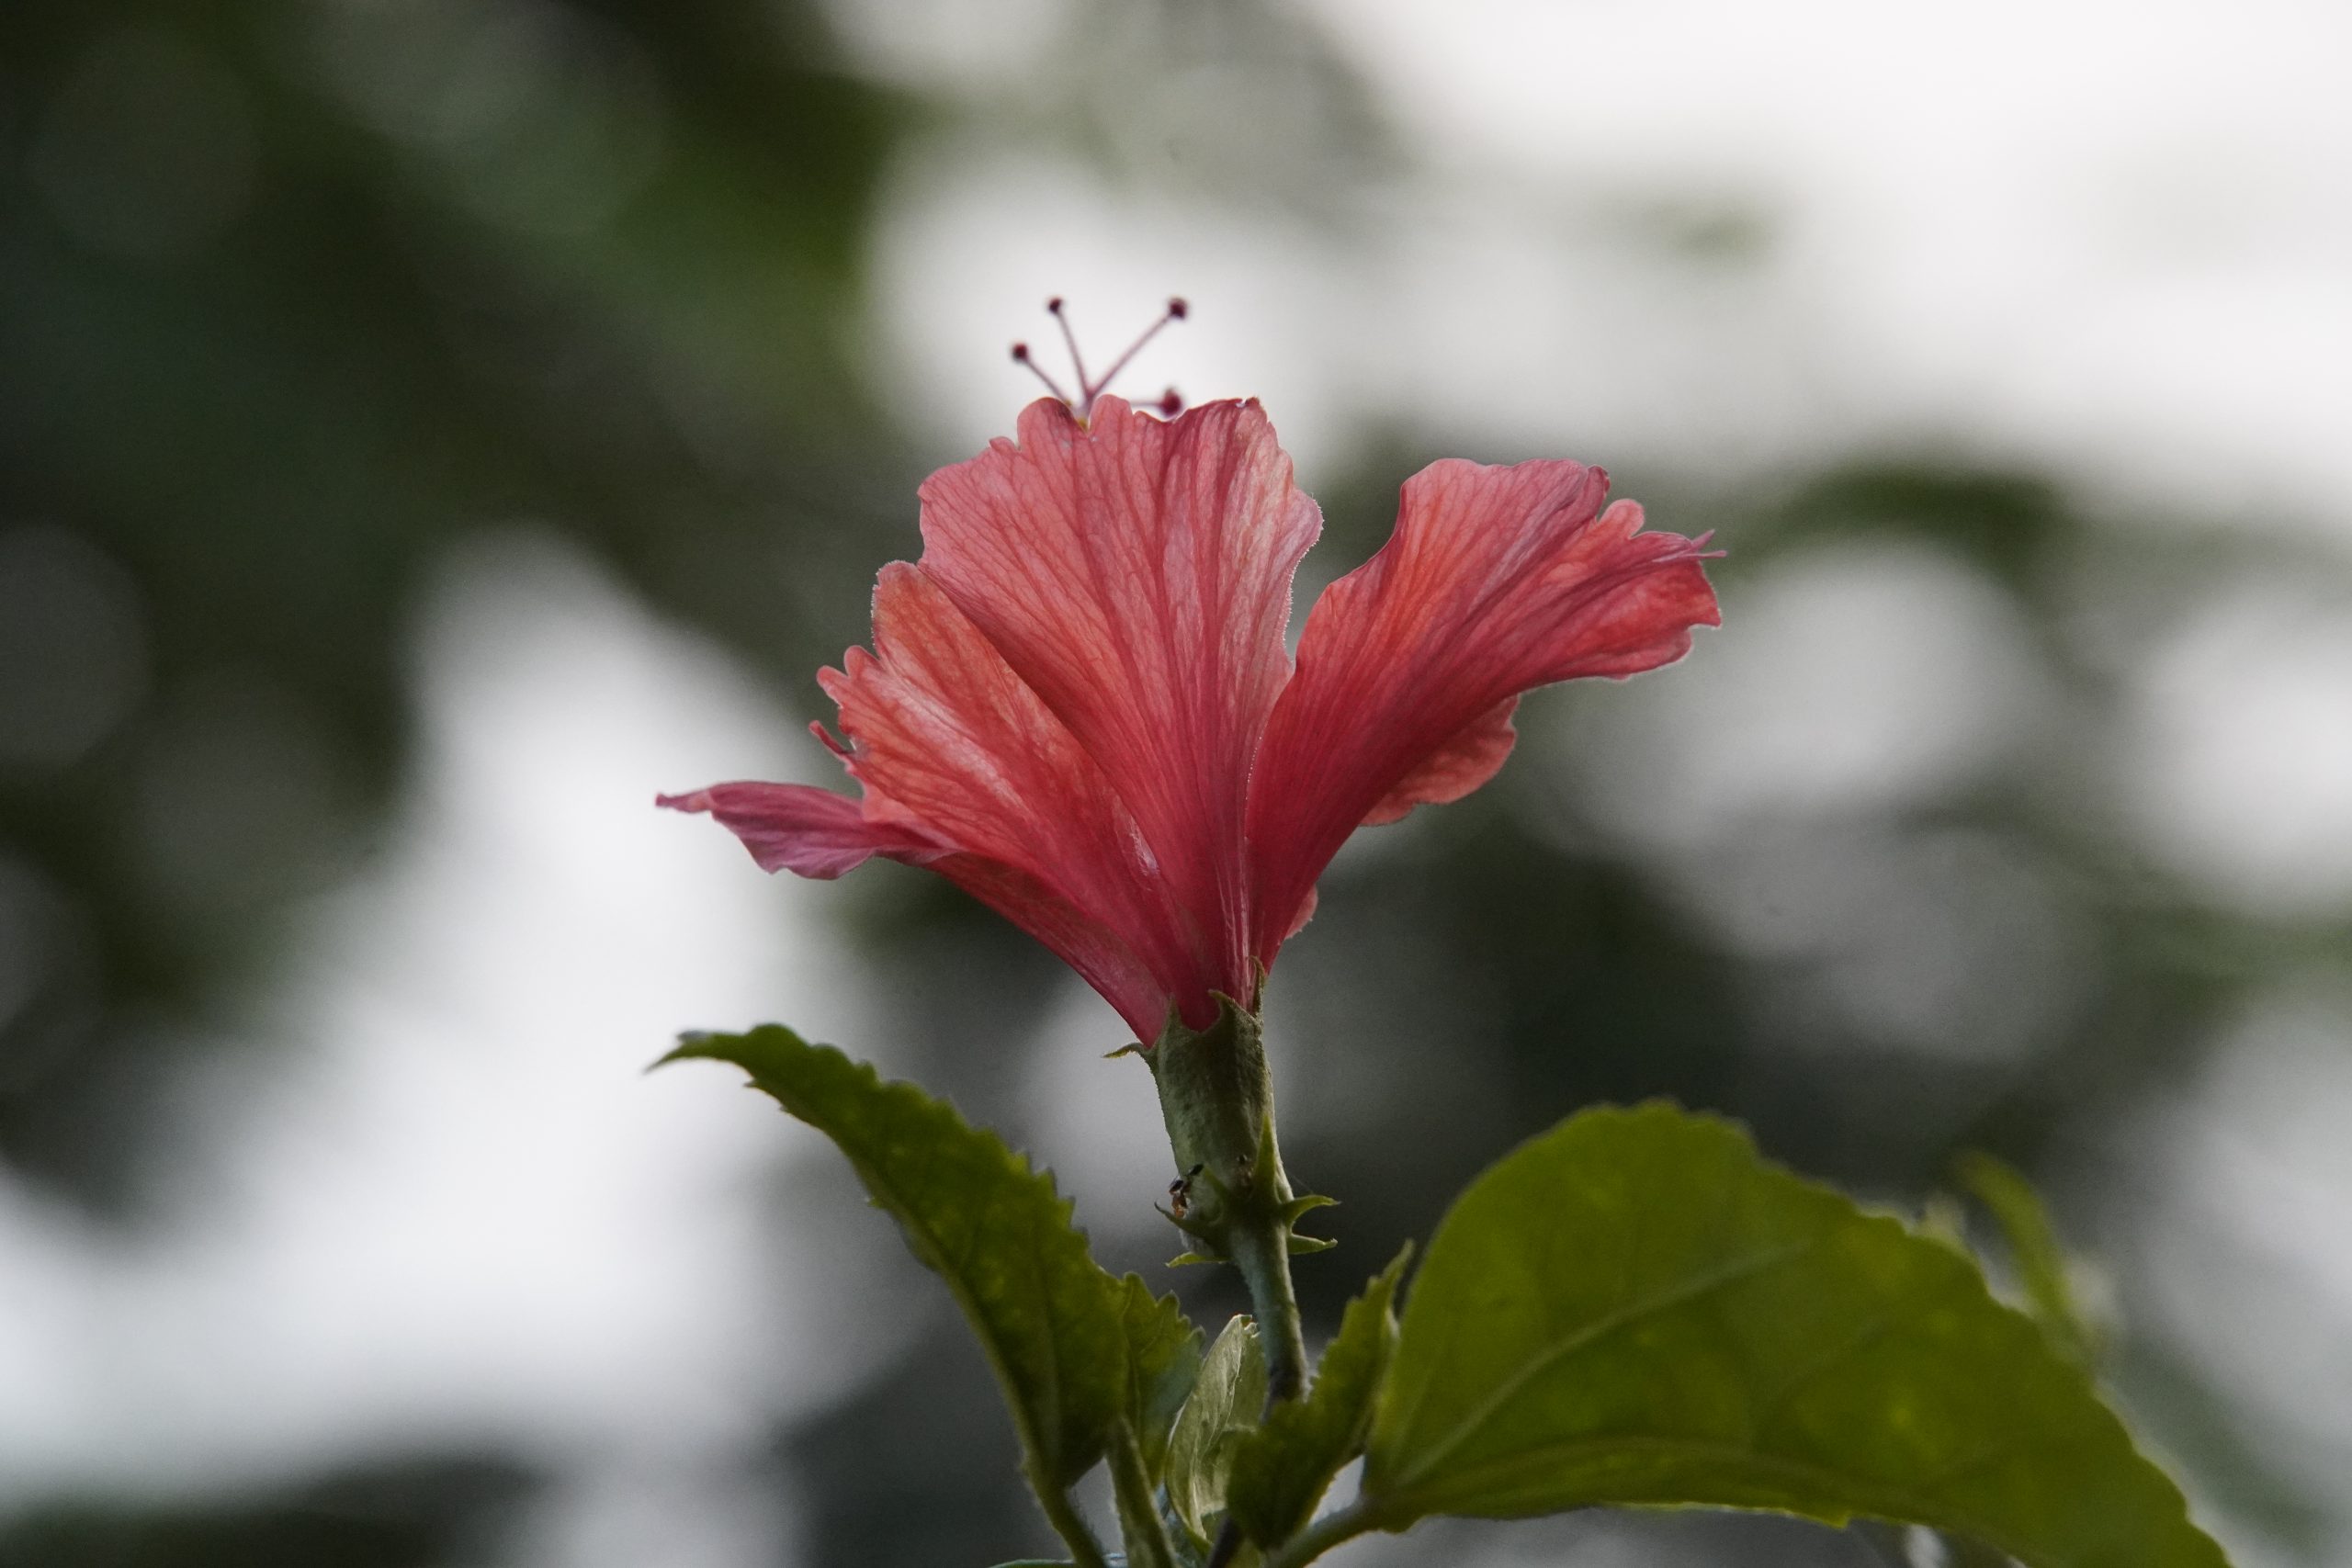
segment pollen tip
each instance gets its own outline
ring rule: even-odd
[[[1028,363],[1030,356],[1030,350],[1026,342],[1015,342],[1011,346],[1011,358],[1017,363]]]
[[[1172,319],[1181,321],[1186,319],[1189,313],[1188,302],[1180,295],[1170,299],[1167,309],[1168,315]]]
[[[1064,298],[1057,295],[1049,298],[1045,305],[1048,313],[1058,316],[1062,313],[1064,306]]]
[[[1163,416],[1171,418],[1182,412],[1184,406],[1183,400],[1176,389],[1170,385],[1154,404]]]

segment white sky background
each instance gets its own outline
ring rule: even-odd
[[[995,432],[1024,386],[1001,359],[1004,341],[1045,336],[1035,300],[1049,277],[1107,345],[1171,291],[1193,298],[1199,315],[1138,369],[1138,394],[1171,377],[1193,397],[1261,394],[1310,470],[1361,413],[1396,411],[1494,454],[1572,443],[1577,455],[1657,453],[1725,474],[1894,436],[1973,441],[2101,479],[2123,498],[2248,513],[2250,521],[2343,532],[2352,497],[2352,13],[2326,4],[1778,5],[1320,0],[1310,10],[1377,89],[1415,164],[1343,231],[1108,190],[1078,164],[977,141],[911,174],[884,279],[904,378],[956,447]],[[1067,10],[1043,0],[1008,8],[1034,21],[967,40],[938,0],[837,6],[873,69],[928,85],[1001,92],[1005,55],[1043,49]],[[1753,269],[1677,261],[1645,240],[1678,214],[1727,210],[1761,219],[1766,254]]]
[[[1724,479],[1795,472],[1837,453],[1928,441],[2054,467],[2126,522],[2182,513],[2352,545],[2352,10],[2322,4],[1559,4],[1547,0],[1321,0],[1303,12],[1372,83],[1408,157],[1326,225],[1267,205],[1119,186],[1038,137],[942,137],[902,167],[876,246],[877,375],[951,454],[977,448],[1033,393],[1003,345],[1050,341],[1039,300],[1060,291],[1099,355],[1181,291],[1195,316],[1152,348],[1127,390],[1263,396],[1310,489],[1378,419],[1442,434],[1468,456],[1670,463]],[[456,1430],[518,1440],[582,1478],[527,1566],[729,1568],[765,1558],[790,1523],[708,1479],[759,1423],[839,1388],[864,1362],[786,1363],[776,1350],[830,1308],[757,1190],[776,1154],[814,1145],[712,1070],[638,1071],[680,1024],[780,1016],[837,1039],[859,1034],[824,969],[822,889],[759,877],[723,833],[647,809],[651,789],[819,770],[779,704],[537,538],[522,536],[457,563],[418,624],[429,733],[424,783],[380,876],[325,910],[270,1024],[290,1054],[226,1071],[219,1164],[190,1177],[186,1225],[151,1244],[117,1244],[0,1191],[0,1485],[23,1492],[74,1479],[191,1486],[296,1472],[318,1455]],[[1986,701],[2006,612],[1951,562],[1908,558],[1795,564],[1753,589],[1753,654],[1710,647],[1627,733],[1626,830],[1684,855],[1678,823],[1754,820],[1795,797],[1854,808],[1955,787],[2034,715],[2030,690]],[[2352,901],[2352,616],[2300,584],[2237,584],[2164,644],[2117,741],[2116,776],[2156,843],[2247,907],[2310,911]],[[2337,1070],[2320,1116],[2290,1087],[2344,1037],[2286,1002],[2246,1027],[2263,1049],[2185,1114],[2193,1165],[2164,1208],[2220,1230],[2285,1194],[2311,1215],[2352,1213]],[[944,0],[838,0],[860,66],[981,104],[1042,91],[1072,4],[1021,0],[988,16]],[[1082,1187],[1156,1173],[1148,1092],[1107,1102],[1091,1000],[1038,1093],[1103,1112],[1044,1125]],[[2309,1274],[2288,1343],[2342,1342],[2352,1317],[2342,1258],[2309,1259],[2261,1231],[2245,1244]],[[2178,1324],[2240,1305],[2191,1237],[2149,1262]],[[1690,214],[1753,218],[1761,249],[1727,260],[1671,241]],[[1885,657],[1840,664],[1805,637],[1826,613]],[[2272,1366],[2230,1369],[2286,1414],[2307,1388]],[[1679,789],[1671,822],[1642,823],[1644,757]],[[2352,1454],[2352,1432],[2303,1407],[2298,1438]],[[1692,763],[1702,731],[1721,740],[1714,773]],[[2259,1356],[2243,1335],[2210,1355]]]

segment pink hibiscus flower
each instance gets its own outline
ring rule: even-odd
[[[1083,976],[1148,1043],[1173,1014],[1196,1030],[1215,1021],[1219,994],[1253,1007],[1263,971],[1312,912],[1316,879],[1353,829],[1465,795],[1495,774],[1511,749],[1517,698],[1531,688],[1580,676],[1627,677],[1687,653],[1693,626],[1718,624],[1700,541],[1642,530],[1637,503],[1607,504],[1605,473],[1568,460],[1492,467],[1443,459],[1405,483],[1396,532],[1377,556],[1326,590],[1308,615],[1295,664],[1284,645],[1293,575],[1321,522],[1256,401],[1210,402],[1165,421],[1102,395],[1083,420],[1059,399],[1040,399],[1020,415],[1017,437],[933,475],[921,489],[922,559],[885,566],[874,597],[873,653],[856,648],[819,679],[838,705],[845,746],[813,726],[863,788],[862,800],[808,785],[734,782],[659,800],[663,807],[711,814],[741,838],[762,867],[830,879],[878,854],[942,874],[1029,931]]]

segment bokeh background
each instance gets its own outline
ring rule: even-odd
[[[1671,671],[1534,698],[1514,763],[1476,799],[1357,840],[1271,994],[1292,1169],[1346,1202],[1300,1280],[1317,1325],[1481,1164],[1584,1102],[1664,1094],[1745,1117],[1776,1156],[1889,1206],[1927,1202],[1964,1148],[1995,1150],[2041,1182],[2117,1325],[2112,1389],[2246,1568],[2352,1565],[2352,18],[2322,0],[1550,3],[1546,0],[256,0],[16,1],[0,10],[0,1565],[48,1568],[974,1568],[1046,1547],[978,1353],[823,1145],[710,1068],[639,1075],[676,1029],[782,1019],[946,1091],[1057,1168],[1108,1261],[1172,1284],[1212,1320],[1238,1303],[1218,1280],[1163,1273],[1166,1159],[1148,1085],[1110,1011],[1023,939],[941,885],[887,865],[833,886],[766,879],[711,825],[651,811],[651,794],[730,777],[829,779],[813,671],[860,638],[875,568],[916,551],[914,485],[1009,425],[1034,389],[1004,355],[1058,292],[1099,357],[1182,292],[1193,319],[1149,347],[1128,389],[1263,397],[1328,520],[1304,593],[1377,547],[1400,479],[1435,456],[1598,460],[1667,528],[1717,532],[1725,626]],[[1344,1551],[1356,1563],[1861,1565],[1884,1544],[1800,1523],[1685,1516],[1433,1528]]]

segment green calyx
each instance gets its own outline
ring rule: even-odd
[[[1182,1177],[1169,1215],[1210,1259],[1233,1260],[1239,1232],[1282,1227],[1322,1200],[1299,1200],[1291,1188],[1276,1140],[1272,1091],[1258,1019],[1229,998],[1219,997],[1219,1015],[1207,1028],[1194,1032],[1173,1016],[1155,1044],[1143,1054],[1155,1079],[1171,1146]]]

